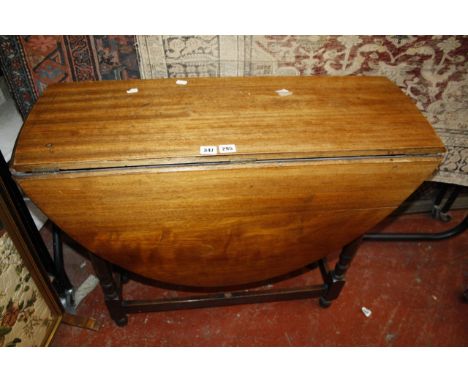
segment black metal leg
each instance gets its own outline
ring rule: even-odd
[[[452,191],[452,192],[441,210],[440,215],[440,220],[447,222],[451,220],[451,216],[448,213],[448,212],[457,198],[461,190],[460,186],[456,185]]]
[[[14,219],[22,222],[34,246],[34,252],[37,256],[46,273],[53,278],[52,284],[60,298],[71,301],[73,291],[73,287],[68,278],[65,272],[58,272],[55,264],[37,228],[25,203],[22,195],[16,184],[13,180],[7,164],[2,154],[0,152],[0,175],[5,187],[5,195],[1,195],[15,207],[15,212]]]
[[[122,291],[120,283],[114,278],[112,271],[112,266],[106,261],[95,255],[90,252],[90,259],[100,283],[104,296],[106,305],[109,311],[111,318],[120,326],[124,326],[127,324],[128,320],[125,310],[122,305]]]
[[[324,260],[322,260],[318,263],[327,287],[325,293],[323,293],[319,300],[320,306],[325,308],[330,306],[332,301],[338,297],[345,283],[345,275],[357,251],[362,240],[362,238],[360,237],[344,247],[341,253],[333,271],[329,271]]]
[[[440,185],[440,189],[434,201],[434,206],[440,206],[441,203],[449,187],[449,184],[445,183],[443,183]]]
[[[440,189],[434,201],[431,214],[433,218],[438,220],[440,219],[440,215],[441,207],[440,205],[449,187],[449,185],[445,183],[441,183]]]
[[[368,233],[363,236],[363,240],[386,241],[434,241],[445,240],[459,235],[468,229],[468,216],[466,216],[459,224],[448,230],[442,232],[430,233]],[[446,221],[450,220],[447,213],[457,197],[461,189],[461,186],[456,186],[447,200],[443,208],[435,204],[438,209],[437,216],[435,216],[441,220]],[[439,194],[436,201],[440,203],[447,188],[446,186]],[[468,290],[465,290],[462,295],[464,301],[468,302]],[[433,218],[435,213],[433,209]]]
[[[363,236],[363,240],[386,241],[435,241],[448,239],[452,237],[456,236],[462,233],[468,229],[468,216],[466,216],[458,225],[446,231],[434,233],[368,233]]]
[[[446,231],[433,233],[368,233],[363,236],[363,240],[388,241],[433,241],[444,240],[459,235],[468,229],[468,215],[458,225]],[[445,194],[449,187],[450,186],[444,183],[434,202],[433,217],[444,221],[450,220],[448,212],[462,189],[463,186],[455,185],[451,193],[442,208],[440,205]]]
[[[42,265],[48,274],[54,277],[56,276],[55,268],[53,262],[45,245],[41,238],[34,222],[25,203],[20,191],[12,178],[6,162],[1,152],[0,153],[0,174],[7,193],[4,197],[10,199],[17,209],[19,217],[24,223],[29,235],[38,248],[38,254]]]
[[[432,211],[432,217],[441,221],[446,222],[450,221],[451,217],[448,212],[457,198],[462,188],[461,186],[457,185],[454,186],[448,198],[443,206],[441,206],[442,200],[446,193],[449,188],[449,185],[445,184],[442,187],[435,200]]]

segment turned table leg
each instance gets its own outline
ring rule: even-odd
[[[225,293],[213,293],[200,296],[193,296],[180,298],[156,300],[122,300],[122,282],[118,266],[116,269],[119,273],[114,277],[112,265],[101,258],[90,253],[90,258],[103,291],[107,308],[112,319],[120,326],[124,326],[128,323],[127,313],[155,312],[185,309],[265,302],[278,301],[315,297],[319,297],[321,307],[329,307],[332,300],[337,299],[345,283],[345,274],[360,244],[362,237],[344,247],[341,253],[333,271],[328,270],[325,258],[309,265],[309,269],[319,267],[325,284],[314,285],[299,289],[295,288],[272,291],[241,291]]]
[[[326,267],[326,262],[320,262],[319,264],[323,277],[327,286],[326,290],[319,300],[320,306],[324,307],[329,307],[332,301],[338,297],[345,283],[345,275],[357,251],[362,240],[362,236],[343,248],[338,260],[333,271],[329,271]]]
[[[122,304],[122,289],[120,284],[116,282],[112,272],[112,268],[111,264],[97,256],[90,253],[90,258],[97,277],[99,278],[100,283],[104,296],[106,305],[109,311],[111,318],[120,326],[126,326],[128,319]]]

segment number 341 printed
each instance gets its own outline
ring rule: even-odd
[[[226,154],[231,154],[236,152],[236,145],[234,144],[226,144],[228,145],[210,146],[200,146],[200,154],[203,155],[209,155]]]

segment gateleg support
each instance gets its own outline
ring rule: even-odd
[[[123,306],[122,293],[122,287],[120,281],[115,279],[112,270],[112,265],[103,259],[91,253],[90,254],[90,259],[100,283],[104,296],[105,302],[111,317],[117,325],[124,326],[128,323],[128,318],[125,310]]]
[[[329,270],[325,259],[320,260],[319,263],[320,270],[326,287],[324,292],[319,299],[319,303],[321,307],[326,308],[330,306],[333,300],[337,299],[346,282],[345,275],[359,247],[363,237],[360,237],[344,247],[341,252],[338,260],[333,271]]]

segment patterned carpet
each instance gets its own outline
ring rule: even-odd
[[[329,75],[333,76],[354,75],[382,75],[388,77],[408,95],[430,122],[446,145],[448,152],[433,180],[468,186],[468,36],[0,36],[0,62],[9,82],[22,115],[26,116],[34,103],[48,84],[56,82],[113,79],[210,76],[228,76]]]
[[[139,78],[139,71],[134,36],[0,36],[0,63],[22,115],[26,117],[39,96],[49,84],[60,82]]]

